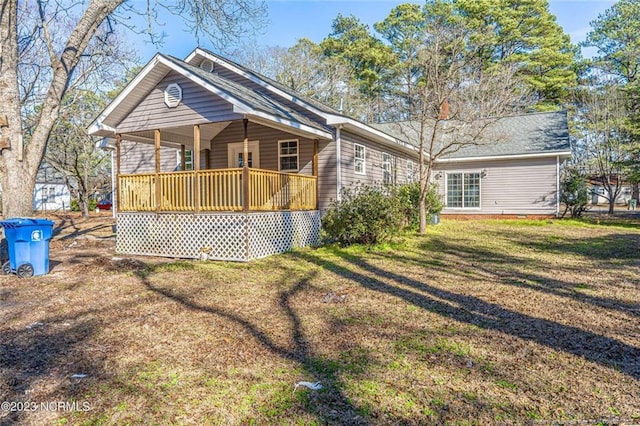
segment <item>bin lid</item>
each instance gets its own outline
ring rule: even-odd
[[[1,221],[0,222],[0,226],[11,229],[16,228],[27,226],[53,226],[54,222],[50,220],[46,219],[28,218],[11,218]]]

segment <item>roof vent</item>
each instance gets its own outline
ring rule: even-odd
[[[180,86],[176,83],[172,83],[167,86],[164,92],[164,99],[165,103],[169,108],[173,108],[177,107],[180,103],[182,99],[182,90]]]
[[[214,64],[211,60],[205,59],[200,63],[200,68],[205,71],[210,72],[212,72],[214,69]]]

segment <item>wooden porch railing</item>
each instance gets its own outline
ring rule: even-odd
[[[242,168],[203,170],[197,172],[189,171],[127,175],[120,175],[118,179],[120,195],[120,211],[232,211],[243,211],[243,201]],[[258,211],[281,210],[312,210],[316,208],[317,192],[316,177],[282,173],[258,169],[249,169],[249,210]],[[199,194],[199,206],[196,206],[195,185],[196,175],[198,180]],[[156,188],[160,190],[159,205],[157,207]],[[156,175],[160,183],[156,186]]]

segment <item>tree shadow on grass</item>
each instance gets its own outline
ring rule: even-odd
[[[519,235],[509,235],[501,233],[489,233],[488,235],[493,238],[507,239],[511,244],[548,253],[554,253],[558,255],[568,254],[581,256],[591,261],[600,263],[604,261],[640,259],[640,233],[622,233],[584,238],[571,238],[554,235],[527,235],[526,240]]]
[[[198,312],[210,314],[227,320],[240,326],[253,336],[256,341],[274,355],[285,360],[293,362],[300,366],[305,373],[312,377],[311,382],[320,381],[324,388],[315,395],[314,404],[306,404],[305,410],[318,418],[320,422],[339,424],[367,424],[359,414],[361,410],[352,403],[344,392],[344,385],[338,375],[342,363],[316,354],[306,338],[299,315],[291,304],[291,300],[295,295],[309,287],[317,271],[309,273],[285,291],[280,292],[278,299],[278,306],[289,322],[290,336],[293,346],[278,342],[256,324],[236,313],[223,307],[206,305],[197,301],[191,296],[180,295],[156,285],[150,279],[150,271],[142,271],[137,274],[143,285],[149,290],[177,303],[187,309]],[[359,360],[366,363],[370,360]]]
[[[640,365],[636,362],[640,357],[640,349],[620,341],[572,326],[563,325],[549,320],[529,316],[480,299],[476,297],[448,291],[379,267],[359,257],[348,254],[343,251],[335,251],[344,264],[325,260],[310,252],[295,252],[291,255],[303,261],[324,267],[328,267],[340,275],[359,284],[365,288],[397,297],[411,304],[431,312],[486,329],[495,330],[557,350],[583,357],[587,360],[622,372],[636,379],[640,379]]]
[[[627,302],[615,299],[593,295],[580,291],[590,286],[577,282],[568,282],[527,271],[527,269],[546,270],[549,266],[541,261],[528,259],[461,243],[457,243],[437,238],[420,245],[420,250],[412,252],[413,256],[398,254],[378,254],[381,256],[401,262],[462,277],[468,278],[471,273],[496,280],[502,284],[524,288],[589,304],[602,308],[618,311],[628,315],[640,317],[640,304]],[[433,259],[424,255],[437,246],[439,253],[449,255],[467,264],[453,265],[440,259]],[[528,242],[529,248],[540,251],[545,251],[544,247],[539,246],[534,242]],[[575,270],[574,272],[580,273],[583,271]]]
[[[92,312],[82,312],[69,316],[47,317],[44,323],[34,323],[22,329],[5,329],[0,337],[0,400],[17,403],[36,403],[39,409],[39,403],[80,401],[86,393],[91,380],[103,375],[104,354],[90,353],[85,345],[97,331],[97,322],[90,318]],[[24,410],[3,410],[0,414],[0,424],[5,425],[26,422],[32,412]],[[85,380],[81,378],[73,378],[72,374],[86,374],[89,378]]]

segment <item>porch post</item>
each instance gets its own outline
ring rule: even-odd
[[[312,175],[316,178],[315,185],[316,192],[315,209],[318,210],[319,208],[319,195],[318,162],[318,147],[319,143],[318,139],[314,139],[313,155],[312,170]]]
[[[194,196],[195,212],[200,212],[200,196],[199,179],[198,172],[200,169],[200,125],[194,125],[194,140],[193,165],[193,171],[194,180],[193,184],[194,192]]]
[[[120,212],[120,203],[121,199],[120,194],[120,183],[119,179],[121,172],[121,134],[116,134],[116,154],[115,177],[116,175],[115,183],[115,187],[116,195],[114,213]]]
[[[249,189],[249,177],[248,154],[249,150],[248,135],[248,119],[244,118],[243,121],[244,132],[243,149],[243,161],[242,180],[243,202],[243,211],[249,211],[250,204]]]
[[[160,153],[161,147],[161,138],[160,129],[154,130],[155,154],[155,193],[156,212],[159,212],[161,207],[161,184],[159,175],[161,171]]]
[[[210,149],[206,149],[204,150],[205,158],[205,169],[207,170],[211,169],[210,164]]]

